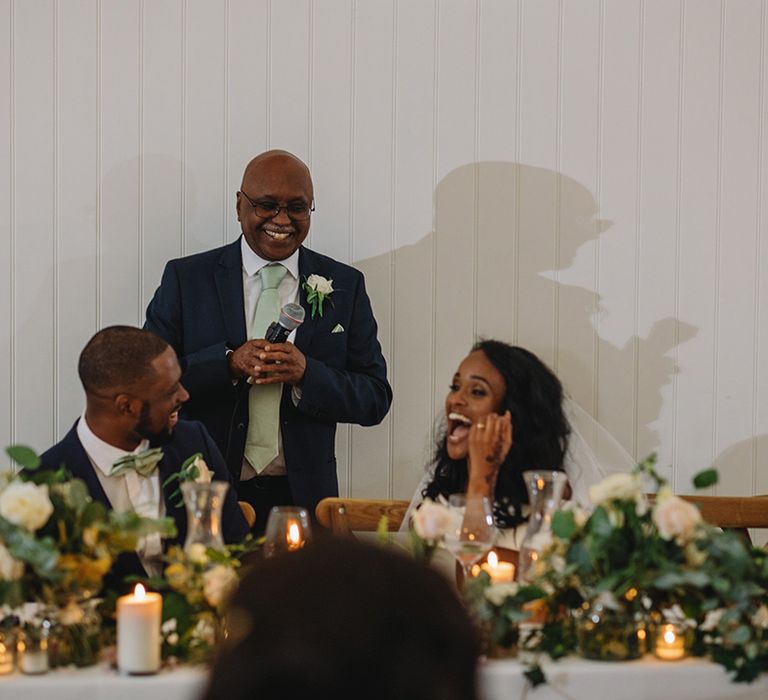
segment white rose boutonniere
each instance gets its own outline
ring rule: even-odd
[[[323,305],[326,299],[335,291],[332,285],[333,280],[312,273],[301,286],[307,296],[307,302],[311,308],[311,316],[314,320],[316,313],[323,317]]]
[[[213,472],[208,467],[201,453],[195,453],[184,461],[179,471],[166,479],[163,483],[163,487],[170,485],[175,481],[179,481],[179,485],[184,482],[191,481],[195,483],[212,483]],[[175,506],[180,507],[183,505],[183,498],[179,487],[171,494],[170,498],[177,501]]]
[[[11,481],[0,494],[0,515],[8,521],[24,528],[30,532],[34,532],[45,524],[53,512],[53,506],[50,500],[47,485],[37,485],[31,482]]]

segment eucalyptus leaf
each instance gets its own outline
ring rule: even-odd
[[[740,625],[733,631],[725,635],[728,642],[735,645],[741,645],[747,643],[751,637],[751,632],[748,626],[744,625]]]
[[[40,458],[32,448],[22,445],[12,445],[5,448],[6,454],[15,462],[25,469],[34,470],[40,466],[41,462]]]
[[[552,530],[555,536],[564,540],[569,540],[573,535],[576,530],[575,518],[573,512],[569,511],[556,511],[553,516],[552,521]]]
[[[718,473],[716,469],[711,468],[702,471],[696,474],[693,479],[693,484],[697,489],[701,489],[713,486],[718,483],[719,479]]]
[[[52,538],[48,537],[36,538],[34,534],[28,532],[14,525],[3,518],[0,518],[0,539],[4,541],[6,547],[13,557],[22,561],[27,562],[42,579],[53,581],[59,579],[59,574],[56,569],[59,553]]]

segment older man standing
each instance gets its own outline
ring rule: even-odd
[[[160,286],[148,308],[145,327],[166,339],[181,357],[183,380],[191,395],[182,415],[203,421],[224,454],[230,471],[239,479],[239,498],[251,503],[257,511],[256,530],[262,529],[271,506],[291,503],[313,509],[321,498],[338,494],[334,441],[337,422],[375,425],[385,417],[391,402],[391,390],[363,275],[358,270],[303,247],[314,208],[313,184],[308,168],[300,159],[284,151],[269,151],[254,158],[246,168],[235,205],[243,236],[235,243],[167,263]],[[299,303],[306,311],[304,323],[283,344],[264,341],[266,329],[286,303]]]

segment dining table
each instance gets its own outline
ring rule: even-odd
[[[533,689],[524,674],[526,667],[516,659],[484,660],[480,662],[478,672],[479,700],[766,700],[768,696],[768,674],[751,683],[734,683],[721,667],[705,659],[691,658],[673,662],[666,662],[647,656],[638,660],[626,662],[601,662],[572,657],[541,664],[548,682]],[[178,667],[147,676],[124,676],[104,664],[84,669],[59,669],[37,677],[16,673],[0,677],[0,697],[18,700],[135,700],[198,700],[206,684],[207,672],[203,667]],[[366,694],[361,690],[360,699],[364,700]]]

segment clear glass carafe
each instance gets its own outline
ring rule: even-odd
[[[222,513],[224,501],[229,484],[222,481],[215,481],[208,483],[197,483],[189,481],[181,484],[181,488],[187,513],[187,533],[184,545],[186,551],[191,545],[197,543],[216,550],[223,550],[225,547],[222,528]]]
[[[525,471],[523,475],[529,495],[530,515],[527,525],[526,534],[520,550],[519,559],[518,580],[523,581],[531,581],[535,576],[536,563],[539,559],[543,550],[551,540],[551,527],[553,514],[560,507],[563,491],[567,482],[567,478],[564,472],[545,470]]]

